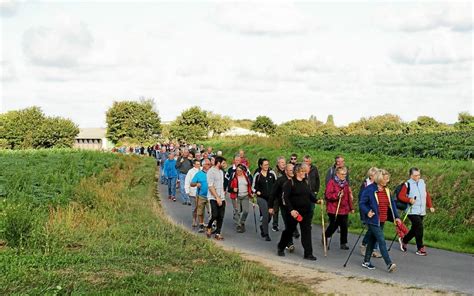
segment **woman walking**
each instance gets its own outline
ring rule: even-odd
[[[262,220],[260,228],[261,232],[261,236],[267,241],[271,241],[268,230],[268,225],[270,220],[270,216],[268,210],[268,201],[272,192],[272,188],[276,181],[276,174],[271,170],[269,170],[269,161],[266,159],[260,159],[261,163],[259,167],[260,170],[256,173],[253,180],[252,189],[257,195],[257,203],[259,207],[262,216]]]
[[[230,196],[234,209],[234,221],[236,225],[236,231],[240,233],[245,232],[245,225],[246,219],[248,215],[249,209],[250,199],[252,195],[252,191],[251,182],[248,176],[246,167],[242,164],[238,164],[233,178],[230,180],[229,187]]]

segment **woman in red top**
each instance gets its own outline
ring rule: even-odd
[[[340,227],[340,248],[344,250],[348,250],[347,242],[348,228],[348,213],[354,213],[352,202],[352,192],[346,179],[347,173],[347,167],[337,167],[335,177],[330,180],[326,188],[325,194],[325,198],[327,202],[327,211],[330,223],[325,232],[326,239],[330,238],[336,230]]]
[[[234,208],[234,221],[236,225],[236,231],[240,233],[245,232],[245,225],[246,219],[248,215],[249,209],[249,200],[252,196],[251,182],[247,173],[247,169],[244,165],[240,164],[236,168],[236,173],[233,178],[230,182],[229,187],[230,195]]]

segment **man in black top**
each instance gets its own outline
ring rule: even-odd
[[[180,187],[180,195],[183,205],[191,205],[191,201],[188,195],[186,194],[185,189],[185,179],[187,174],[189,170],[193,167],[192,156],[189,152],[188,149],[184,149],[182,155],[177,159],[176,166],[175,166],[178,171],[179,175]]]
[[[311,260],[316,260],[316,258],[313,254],[311,235],[311,214],[316,198],[305,178],[308,169],[307,165],[303,163],[304,164],[297,164],[294,169],[295,176],[283,185],[282,201],[288,214],[291,218],[288,219],[288,227],[283,232],[278,247],[278,256],[285,256],[284,250],[290,241],[293,233],[298,223],[300,224],[301,232],[301,239],[304,250],[304,259]]]

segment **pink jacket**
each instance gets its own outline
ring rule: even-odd
[[[337,183],[334,179],[331,179],[327,185],[325,193],[325,198],[327,202],[327,212],[332,214],[336,214],[339,199],[338,195],[341,190],[340,186]],[[353,209],[351,197],[351,190],[347,182],[342,189],[344,192],[339,208],[338,215],[346,215],[350,213]]]

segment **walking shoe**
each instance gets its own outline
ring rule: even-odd
[[[361,245],[360,247],[360,251],[362,256],[365,256],[366,250],[366,246],[365,245]]]
[[[425,247],[423,247],[421,248],[416,251],[416,255],[423,256],[427,256],[427,251],[426,253]]]
[[[277,251],[277,255],[282,257],[286,255],[285,254],[284,250],[278,248]]]
[[[377,250],[374,250],[372,253],[372,257],[377,258],[382,258],[382,257],[381,253]]]
[[[246,224],[241,224],[241,230],[243,234],[246,230],[245,225]]]
[[[266,235],[265,237],[265,241],[271,241],[271,239],[269,235]]]
[[[196,222],[193,222],[192,224],[192,228],[194,228],[198,226]]]
[[[187,202],[183,202],[182,205],[187,205]]]
[[[198,231],[199,233],[203,233],[205,231],[204,226],[202,223],[200,226],[199,224],[199,230]]]
[[[397,267],[395,263],[390,263],[392,264],[388,265],[387,269],[389,270],[387,271],[391,273],[394,272],[397,270]]]
[[[192,204],[189,200],[187,203],[188,206],[191,206]]]
[[[374,270],[375,268],[375,266],[370,263],[372,262],[363,262],[362,265],[362,267],[366,268],[370,270]]]
[[[402,252],[406,252],[407,250],[407,244],[404,243],[402,239],[403,238],[399,238],[399,240],[400,248]]]
[[[220,234],[215,234],[215,239],[218,240],[224,240],[224,237]]]
[[[171,200],[172,198],[171,194],[170,196],[169,194],[168,199]]]
[[[349,250],[349,246],[348,248],[347,244],[341,244],[340,247],[340,249],[345,250]]]
[[[242,233],[242,230],[241,225],[236,225],[236,232],[238,233]]]
[[[317,259],[314,255],[306,255],[305,254],[304,259],[314,261],[318,260]]]
[[[212,233],[212,228],[207,228],[206,231],[206,235],[209,239],[211,237]]]
[[[289,245],[285,248],[291,253],[293,253],[295,250],[295,246],[292,244],[287,244]]]
[[[294,234],[293,232],[293,236],[296,240],[297,239],[300,237],[300,232],[299,234],[298,230],[295,230]]]
[[[276,232],[280,231],[279,230],[278,226],[274,225],[272,228],[272,231]]]
[[[173,202],[176,202],[176,199],[173,195],[172,198]]]

